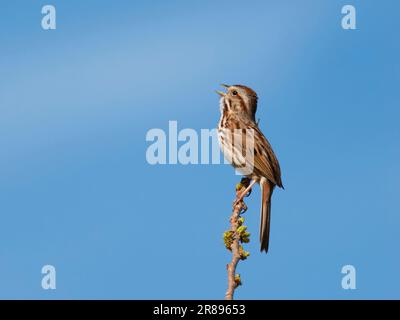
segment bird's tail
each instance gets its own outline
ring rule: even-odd
[[[271,203],[271,198],[273,190],[272,186],[266,178],[262,177],[260,181],[261,193],[261,210],[260,231],[260,235],[261,251],[265,251],[267,254],[269,245],[270,227]]]

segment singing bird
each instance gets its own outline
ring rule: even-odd
[[[281,177],[281,172],[279,163],[274,153],[270,144],[259,128],[255,118],[258,98],[256,92],[250,88],[243,85],[223,85],[228,90],[224,92],[217,90],[216,92],[221,96],[220,101],[220,108],[221,116],[218,125],[218,134],[220,146],[225,158],[240,172],[243,168],[243,162],[237,161],[240,159],[244,160],[246,168],[251,168],[251,172],[242,173],[252,181],[242,194],[241,198],[250,191],[252,187],[255,183],[259,183],[261,190],[261,206],[260,235],[261,251],[268,252],[269,244],[270,227],[271,205],[271,199],[273,191],[276,186],[283,188]],[[243,133],[251,131],[252,143],[244,142]],[[251,145],[252,152],[248,152],[249,145]]]

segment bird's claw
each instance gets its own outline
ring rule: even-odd
[[[248,208],[246,204],[244,203],[243,199],[236,199],[233,203],[233,208],[234,208],[240,203],[241,206],[240,211],[241,209],[240,214],[241,214],[246,212]]]

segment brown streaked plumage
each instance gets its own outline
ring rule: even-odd
[[[262,197],[261,206],[260,235],[261,251],[268,252],[269,243],[271,205],[271,197],[275,186],[283,188],[279,163],[274,153],[270,144],[259,128],[255,120],[255,116],[257,109],[257,102],[258,98],[256,92],[250,88],[242,85],[221,85],[227,89],[227,92],[216,91],[221,96],[220,105],[221,117],[218,124],[219,139],[222,151],[224,155],[232,164],[236,169],[255,182],[260,184]],[[251,170],[244,171],[243,167]],[[251,135],[245,136],[249,131]],[[247,138],[252,136],[252,140]]]

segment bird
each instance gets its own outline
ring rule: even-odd
[[[271,199],[275,186],[284,189],[282,182],[280,165],[277,158],[269,142],[260,129],[256,120],[256,116],[258,97],[254,90],[244,85],[230,85],[222,84],[226,92],[215,90],[220,96],[220,111],[221,115],[219,120],[217,129],[220,148],[225,158],[231,163],[234,168],[246,177],[252,181],[237,200],[240,201],[251,189],[255,183],[259,183],[261,190],[260,236],[260,251],[267,253],[269,248],[271,207]],[[248,140],[246,137],[252,137]]]

